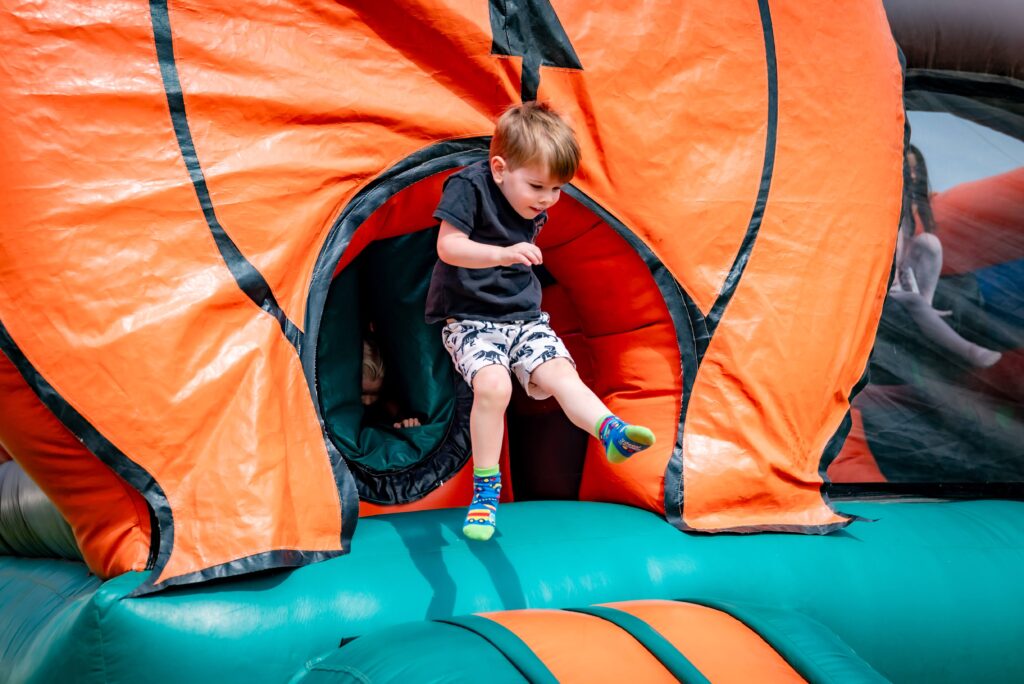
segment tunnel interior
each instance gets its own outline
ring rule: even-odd
[[[441,341],[441,323],[427,325],[424,320],[425,299],[436,256],[437,221],[431,217],[448,172],[427,177],[397,192],[357,228],[341,256],[328,295],[318,338],[316,378],[321,409],[329,436],[350,465],[363,500],[386,505],[413,503],[448,480],[470,460],[469,419],[473,393],[454,369]],[[582,202],[564,195],[538,239],[545,261],[537,271],[543,287],[542,308],[550,314],[552,326],[568,345],[582,379],[613,409],[631,401],[645,414],[651,411],[673,422],[678,416],[680,391],[679,353],[675,330],[663,299],[647,265],[620,234]],[[513,493],[517,500],[595,497],[580,487],[586,479],[585,454],[598,443],[569,422],[554,399],[534,401],[516,384],[506,418]],[[362,401],[363,341],[369,337],[376,340],[385,367],[379,402],[368,408]],[[394,428],[393,421],[416,417],[420,426]],[[668,373],[651,373],[652,353],[656,368]]]

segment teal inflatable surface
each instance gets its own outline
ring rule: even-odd
[[[798,613],[823,624],[882,675],[896,682],[1024,681],[1024,582],[1024,502],[981,501],[954,503],[866,503],[841,505],[841,510],[871,519],[825,537],[783,534],[696,536],[680,533],[654,514],[618,505],[577,502],[531,502],[503,505],[500,531],[492,544],[470,544],[461,535],[462,510],[442,510],[363,519],[352,554],[304,568],[126,599],[144,575],[128,574],[101,584],[87,575],[83,564],[0,557],[0,682],[224,682],[287,681],[311,659],[336,648],[341,640],[408,622],[498,610],[575,607],[614,601],[653,598],[753,603]]]

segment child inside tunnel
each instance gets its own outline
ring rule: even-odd
[[[376,336],[374,322],[366,323],[362,345],[361,388],[361,402],[364,407],[363,422],[368,425],[383,426],[389,425],[397,429],[417,427],[421,425],[421,416],[411,412],[394,390],[394,383],[388,383],[386,379],[386,365]]]
[[[399,505],[418,501],[453,476],[468,460],[468,447],[460,436],[467,431],[468,410],[459,410],[466,399],[462,397],[440,341],[439,327],[423,323],[422,312],[437,230],[427,227],[392,237],[371,240],[355,248],[359,252],[338,268],[330,288],[318,337],[316,376],[321,410],[328,435],[354,475],[361,500],[372,504]]]

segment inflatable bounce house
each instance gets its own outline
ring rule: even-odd
[[[234,3],[229,2],[19,3],[2,14],[0,316],[0,638],[2,682],[763,682],[1024,682],[1024,383],[1024,63],[1019,48],[1024,16],[1019,3],[905,0],[814,3],[744,0],[693,3],[434,0]],[[571,426],[554,402],[512,397],[501,455],[506,485],[496,537],[485,543],[466,541],[460,527],[471,494],[470,389],[455,372],[423,308],[439,229],[432,215],[447,176],[486,156],[495,117],[512,103],[543,99],[573,122],[584,160],[541,235],[543,304],[589,385],[620,416],[652,427],[658,444],[620,466],[608,464],[597,442]],[[386,367],[381,394],[419,425],[398,428],[362,402],[363,343],[372,330]]]

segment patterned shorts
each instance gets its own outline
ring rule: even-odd
[[[503,323],[469,320],[455,320],[447,324],[442,331],[443,344],[451,356],[458,371],[471,387],[476,373],[482,368],[489,365],[501,365],[512,372],[530,396],[535,399],[546,399],[550,395],[542,393],[535,385],[531,390],[530,377],[534,370],[546,361],[556,358],[564,358],[575,364],[563,342],[549,326],[549,315],[543,312],[539,320]]]

